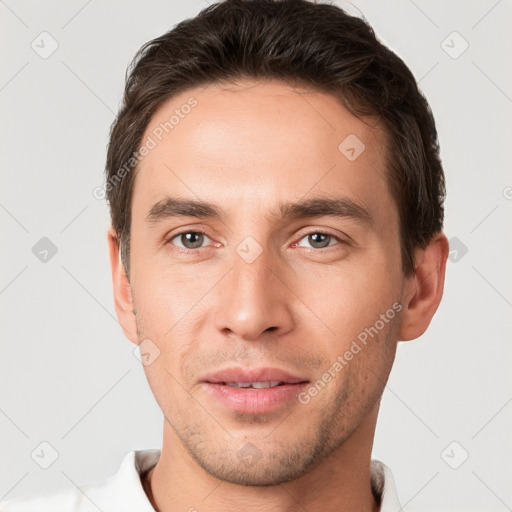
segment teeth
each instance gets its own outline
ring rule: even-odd
[[[252,383],[252,387],[254,388],[261,389],[265,388],[274,387],[278,386],[280,383],[279,381],[269,381],[267,382],[256,382]]]
[[[231,387],[244,388],[249,388],[262,389],[266,388],[275,387],[283,383],[280,381],[266,381],[264,382],[227,382],[224,384]]]

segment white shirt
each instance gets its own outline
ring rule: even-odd
[[[151,449],[147,450],[130,451],[125,457],[117,473],[103,482],[57,491],[45,493],[30,497],[13,499],[5,502],[0,506],[0,512],[142,512],[155,512],[142,486],[141,475],[145,473],[158,462],[160,455],[160,449]],[[381,498],[381,505],[380,512],[404,512],[399,502],[393,476],[390,469],[384,464],[377,460],[372,460],[370,465],[372,486]]]

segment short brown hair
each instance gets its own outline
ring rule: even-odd
[[[111,213],[112,224],[119,240],[123,265],[129,273],[131,199],[135,172],[126,171],[128,161],[136,171],[138,149],[151,118],[160,106],[172,96],[194,87],[246,78],[257,79],[278,79],[295,84],[306,84],[320,91],[332,94],[355,116],[376,116],[385,126],[387,143],[387,178],[390,190],[399,210],[402,263],[404,274],[409,275],[414,271],[414,248],[425,246],[443,226],[445,185],[434,118],[427,101],[419,89],[413,75],[401,59],[377,40],[373,30],[364,20],[349,15],[337,6],[300,0],[225,0],[205,8],[196,17],[183,21],[163,35],[147,43],[139,50],[127,72],[123,104],[111,129],[106,165],[107,183],[106,191]]]

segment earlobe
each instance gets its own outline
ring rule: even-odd
[[[416,253],[416,261],[414,274],[407,278],[403,300],[403,310],[398,338],[399,341],[406,341],[414,339],[422,335],[430,323],[439,305],[443,294],[446,265],[449,249],[448,241],[444,233],[438,232],[424,249],[418,249]]]
[[[114,229],[110,227],[107,233],[107,237],[109,248],[112,277],[114,298],[116,314],[122,329],[126,337],[135,344],[138,344],[137,327],[130,282],[121,261],[119,244],[117,236]]]

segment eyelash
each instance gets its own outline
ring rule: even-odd
[[[328,232],[316,230],[313,230],[302,234],[298,241],[293,243],[292,247],[298,247],[298,243],[306,237],[313,234],[318,234],[328,236],[336,240],[337,244],[329,245],[323,248],[305,247],[301,248],[311,251],[325,251],[339,244],[348,245],[348,242],[333,234]],[[195,249],[183,248],[172,244],[172,240],[179,236],[189,233],[194,233],[201,234],[209,238],[207,233],[203,230],[199,228],[193,230],[187,229],[174,234],[164,243],[173,245],[176,250],[182,253],[198,252],[208,248],[208,246],[196,248]]]

